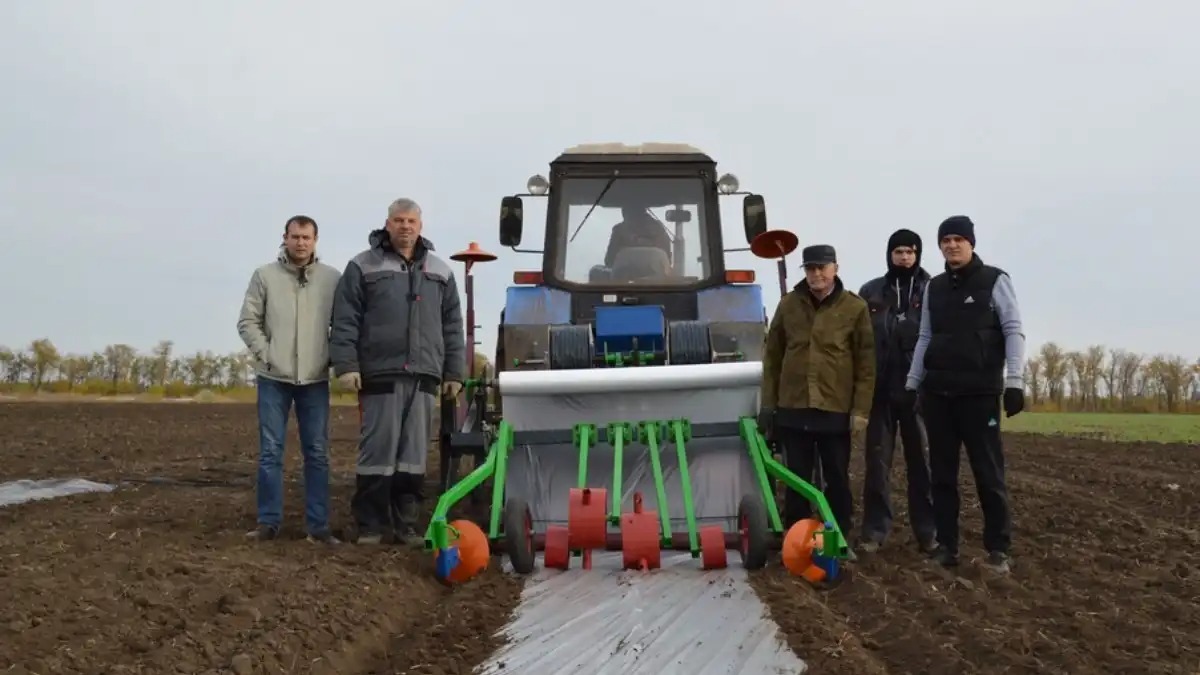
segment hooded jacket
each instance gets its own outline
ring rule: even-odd
[[[239,335],[253,356],[256,374],[265,378],[297,385],[305,385],[329,380],[329,330],[333,301],[340,273],[314,256],[309,264],[300,267],[290,261],[283,247],[275,261],[257,268],[252,275],[246,291],[237,324]]]
[[[465,381],[465,334],[459,294],[453,271],[445,261],[433,253],[433,244],[424,237],[419,238],[411,261],[394,251],[385,228],[369,233],[369,248],[353,258],[347,265],[339,283],[334,303],[330,344],[330,354],[335,376],[357,371],[362,376],[364,388],[368,383],[391,381],[403,376],[421,376],[437,381]]]
[[[906,377],[910,367],[919,334],[922,298],[931,275],[921,267],[922,245],[920,236],[911,230],[901,229],[893,233],[889,239],[886,254],[887,273],[864,284],[858,294],[868,303],[874,335],[877,376],[877,396],[899,394],[904,390]],[[892,264],[891,253],[895,247],[905,243],[915,243],[916,259],[912,268],[901,268]]]

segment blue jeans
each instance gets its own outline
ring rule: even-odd
[[[303,458],[306,527],[309,534],[329,532],[330,470],[328,452],[329,440],[330,394],[328,382],[297,385],[261,377],[257,377],[257,402],[260,440],[260,452],[257,476],[257,523],[278,528],[282,522],[283,499],[283,460],[288,418],[294,402]]]

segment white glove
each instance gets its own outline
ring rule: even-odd
[[[348,390],[358,392],[361,388],[361,377],[359,372],[347,372],[338,377],[339,385],[343,388]]]
[[[447,381],[442,383],[441,389],[443,397],[449,399],[457,399],[457,398],[463,387],[462,383],[454,381]]]

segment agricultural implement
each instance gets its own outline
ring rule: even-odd
[[[486,564],[476,550],[504,551],[516,573],[532,573],[539,550],[546,568],[569,569],[573,557],[587,570],[595,550],[620,550],[625,569],[657,569],[664,549],[688,551],[704,570],[727,567],[729,549],[737,550],[746,569],[763,568],[770,552],[783,546],[788,568],[815,583],[835,582],[849,550],[821,490],[781,465],[756,427],[766,312],[753,270],[726,269],[725,253],[749,250],[760,258],[779,259],[781,291],[785,291],[783,258],[799,244],[793,233],[767,230],[763,197],[742,191],[731,173],[717,178],[715,161],[695,148],[678,144],[602,145],[571,147],[551,163],[550,177],[533,176],[524,193],[502,199],[499,241],[516,252],[542,255],[541,270],[515,272],[500,318],[493,374],[470,379],[462,404],[445,403],[441,444],[443,492],[426,533],[426,547],[435,552],[435,572],[442,580],[464,581]],[[741,194],[746,249],[723,249],[719,197]],[[524,197],[548,197],[543,249],[521,249]],[[451,258],[466,264],[468,352],[474,359],[475,329],[473,266],[496,258],[474,245]],[[786,528],[777,505],[775,482],[804,496],[820,516]],[[449,511],[463,500],[490,508],[478,524],[465,519],[449,522]],[[475,457],[474,469],[459,477],[460,458]]]

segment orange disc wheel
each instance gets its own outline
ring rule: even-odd
[[[490,560],[490,547],[487,537],[481,528],[470,520],[460,519],[449,523],[450,545],[458,548],[458,563],[450,572],[445,581],[452,584],[463,583],[473,578],[486,569]]]
[[[817,519],[810,518],[800,520],[790,527],[785,535],[782,546],[782,562],[791,574],[803,577],[810,581],[820,581],[810,577],[817,576],[823,577],[823,570],[813,564],[813,555],[819,533],[824,530],[823,524]]]

